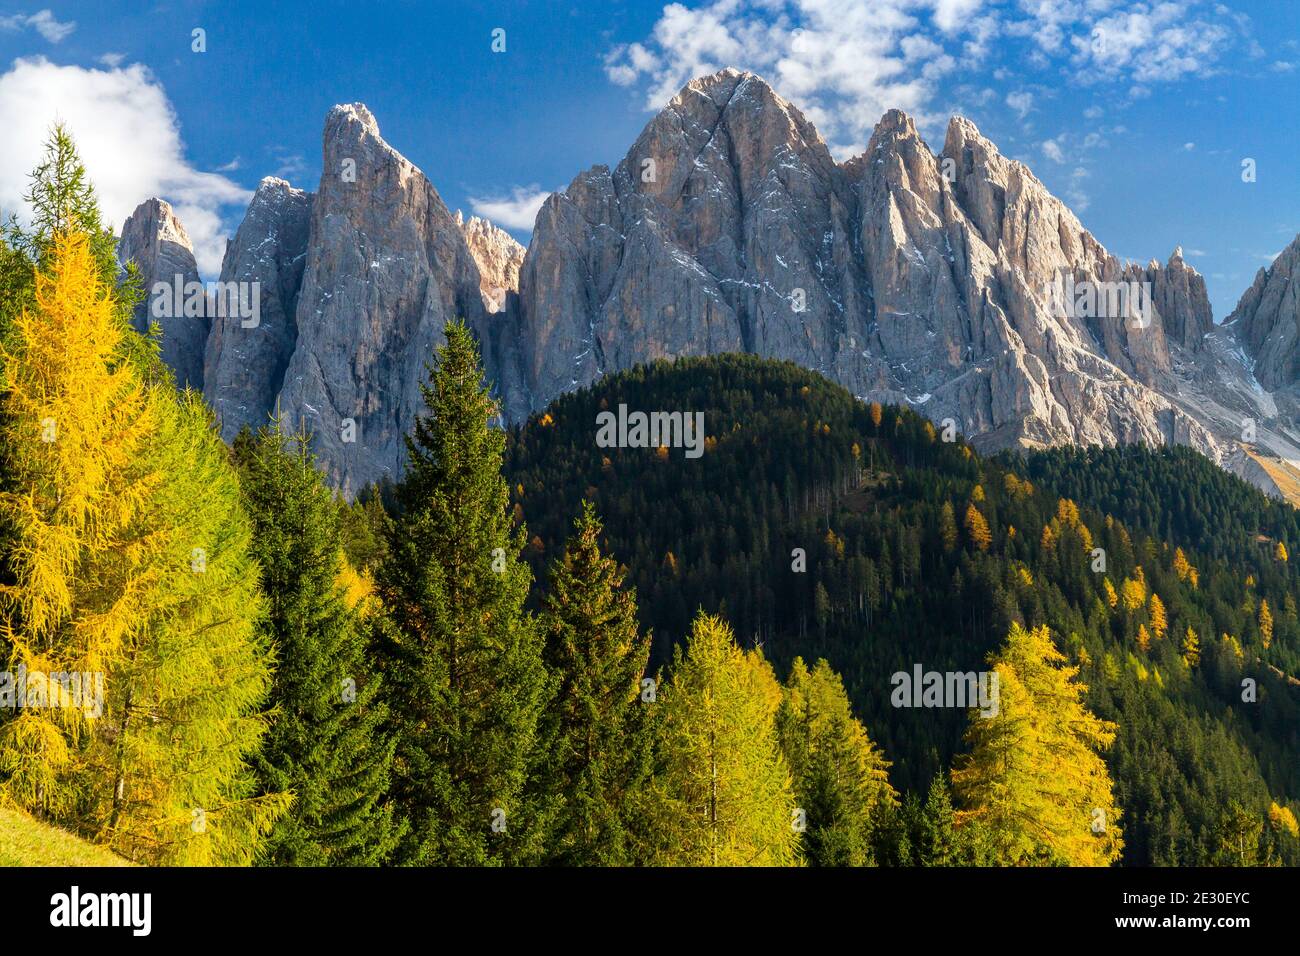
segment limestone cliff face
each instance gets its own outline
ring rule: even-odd
[[[1152,387],[1171,367],[1167,336],[1194,340],[1210,322],[1203,284],[1176,256],[1168,268],[1128,266],[1109,254],[1023,164],[1006,159],[967,119],[953,118],[941,153],[933,153],[905,114],[892,110],[880,121],[863,156],[838,166],[813,127],[758,76],[728,69],[690,83],[646,129],[615,171],[594,167],[543,206],[521,276],[519,338],[530,409],[604,374],[650,359],[737,349],[790,360],[825,373],[862,396],[911,401],[937,420],[949,417],[987,448],[1069,442],[1185,441],[1216,455],[1214,437]],[[1151,282],[1153,318],[1144,324],[1133,311],[1086,315],[1053,306],[1048,287],[1067,278],[1076,284]]]
[[[1267,268],[1259,270],[1252,285],[1244,294],[1225,324],[1234,328],[1244,349],[1254,359],[1254,373],[1261,385],[1270,390],[1293,387],[1300,378],[1300,235]]]
[[[416,412],[423,407],[419,390],[447,319],[462,318],[479,330],[485,317],[478,270],[457,222],[425,175],[384,141],[374,118],[364,106],[355,104],[334,107],[326,119],[321,183],[313,203],[304,275],[296,309],[297,343],[287,367],[279,399],[283,413],[315,434],[314,448],[329,475],[345,493],[352,494],[369,481],[398,474],[405,461],[403,437],[412,428]]]
[[[154,198],[142,202],[127,219],[122,227],[118,246],[118,258],[124,264],[133,260],[140,269],[145,297],[135,308],[133,323],[141,333],[154,321],[162,328],[161,354],[164,361],[173,371],[179,384],[201,390],[204,383],[203,349],[209,333],[210,321],[206,315],[186,315],[172,307],[167,310],[175,314],[157,316],[152,310],[155,283],[165,283],[171,289],[179,284],[181,291],[168,297],[173,305],[184,298],[186,285],[200,282],[191,240],[168,202]]]
[[[220,278],[221,283],[257,283],[259,292],[258,322],[254,327],[237,316],[215,318],[206,344],[204,360],[204,393],[220,419],[223,437],[230,441],[245,424],[255,429],[268,423],[297,343],[296,310],[306,262],[313,196],[279,179],[268,177],[260,183],[234,239],[227,245]]]
[[[1299,307],[1292,278],[1300,265],[1300,240],[1258,277],[1227,325],[1214,327],[1203,280],[1177,249],[1165,264],[1123,262],[1109,253],[1024,165],[1005,157],[967,118],[953,117],[936,153],[902,111],[886,112],[861,156],[837,165],[813,125],[758,76],[731,69],[690,82],[647,126],[617,167],[593,166],[545,201],[527,250],[487,221],[450,214],[428,178],[384,141],[374,118],[361,104],[334,107],[325,123],[322,183],[314,195],[265,179],[225,257],[222,280],[261,282],[261,324],[251,330],[229,320],[173,337],[167,361],[190,381],[201,380],[229,438],[244,423],[259,424],[278,405],[287,420],[315,432],[315,452],[334,482],[347,494],[404,467],[403,437],[422,409],[418,388],[447,318],[463,317],[477,333],[504,423],[521,421],[560,394],[642,361],[733,350],[792,360],[838,381],[862,398],[907,402],[939,422],[950,418],[983,449],[1136,442],[1188,444],[1275,492],[1259,461],[1300,460]],[[137,256],[149,275],[194,269],[182,230],[163,204],[144,204],[125,230],[122,251]],[[1246,448],[1239,439],[1245,418],[1258,422],[1259,444]],[[1133,293],[1126,298],[1073,299],[1075,289]]]
[[[534,409],[564,391],[590,383],[602,374],[656,358],[744,350],[793,360],[864,388],[873,379],[870,364],[850,359],[864,348],[870,304],[861,298],[861,269],[853,248],[850,192],[822,140],[801,114],[753,75],[730,70],[690,83],[648,126],[617,168],[595,167],[577,177],[566,191],[551,196],[540,211],[520,281],[520,334],[524,375]]]
[[[525,256],[526,249],[508,233],[481,217],[471,217],[465,221],[459,210],[454,215],[480,274],[480,287],[485,309],[490,313],[504,312],[509,308],[511,296],[518,293],[520,272]]]

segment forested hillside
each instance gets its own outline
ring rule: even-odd
[[[628,566],[643,623],[654,630],[654,662],[664,662],[700,607],[730,619],[743,643],[761,647],[782,672],[796,656],[825,659],[842,675],[856,713],[887,755],[894,786],[918,796],[962,749],[964,710],[892,707],[890,675],[901,670],[977,671],[1014,624],[1048,627],[1055,645],[1079,669],[1090,709],[1119,728],[1106,757],[1125,826],[1124,862],[1165,864],[1225,861],[1223,846],[1241,831],[1294,862],[1295,843],[1268,822],[1300,795],[1297,730],[1300,725],[1300,689],[1293,681],[1300,636],[1289,550],[1300,543],[1295,513],[1185,452],[1162,455],[1130,450],[987,461],[910,410],[861,404],[840,387],[791,364],[724,356],[639,367],[564,398],[509,436],[507,470],[517,515],[529,528],[528,556],[538,570],[559,552],[568,522],[586,498],[603,517],[611,553]],[[599,448],[593,440],[597,415],[622,404],[632,409],[703,411],[707,438],[704,456],[689,460],[680,448]]]

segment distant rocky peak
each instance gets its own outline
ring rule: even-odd
[[[164,242],[176,243],[193,254],[193,245],[184,226],[169,203],[162,199],[154,197],[141,202],[126,221],[122,229],[121,248],[127,250],[122,259],[134,258],[134,253],[146,251]]]
[[[1259,270],[1252,285],[1243,295],[1225,324],[1232,326],[1244,350],[1254,361],[1254,373],[1261,385],[1268,389],[1288,388],[1300,384],[1300,234],[1266,267]]]
[[[509,295],[518,292],[520,271],[526,252],[525,248],[507,232],[483,218],[472,216],[466,221],[460,210],[456,210],[455,220],[460,227],[470,253],[478,268],[482,295],[485,307],[490,314],[506,310]]]
[[[361,134],[381,138],[378,122],[372,113],[362,102],[348,104],[336,104],[327,114],[325,126],[325,137],[328,141],[331,135],[338,136],[338,131],[356,126]]]
[[[206,315],[185,315],[185,310],[176,308],[200,282],[191,239],[170,204],[159,198],[151,198],[141,203],[123,224],[117,250],[120,263],[134,262],[140,270],[145,297],[134,309],[133,324],[142,333],[155,321],[162,331],[161,356],[174,373],[179,385],[203,389],[203,352],[210,324]],[[159,298],[159,310],[151,310],[155,286],[161,283],[173,290]]]

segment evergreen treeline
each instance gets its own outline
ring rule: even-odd
[[[1296,644],[1295,610],[1277,573],[1233,571],[1188,533],[1185,549],[1038,489],[1009,463],[987,463],[910,411],[863,404],[811,372],[737,355],[636,369],[562,400],[522,429],[503,433],[470,330],[452,321],[432,359],[403,480],[346,504],[326,487],[303,435],[284,435],[277,420],[224,446],[200,397],[178,390],[158,357],[158,328],[140,336],[128,323],[139,280],[120,269],[69,136],[57,128],[30,192],[31,226],[8,226],[0,263],[0,799],[148,864],[381,865],[1104,865],[1116,862],[1295,862],[1295,690],[1285,682]],[[706,412],[705,455],[685,460],[676,449],[599,449],[594,440],[595,414],[616,406]],[[996,682],[994,700],[915,710],[891,706],[891,674],[912,669],[983,671]],[[1290,530],[1278,524],[1274,561],[1285,562]]]

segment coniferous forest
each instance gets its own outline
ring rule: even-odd
[[[1300,613],[1297,608],[1300,516],[1187,450],[1082,449],[987,457],[908,408],[862,402],[821,376],[790,364],[731,354],[639,366],[559,399],[521,426],[504,431],[473,333],[451,321],[430,363],[404,474],[348,502],[327,486],[303,430],[280,418],[225,445],[202,398],[178,388],[159,357],[158,329],[141,336],[129,324],[139,276],[122,268],[71,138],[57,128],[31,181],[29,225],[8,224],[0,255],[0,667],[24,679],[0,685],[0,809],[57,827],[128,862],[152,865],[371,866],[1293,866],[1300,863]],[[621,408],[702,413],[702,455],[675,446],[607,447],[593,439],[601,415]]]

